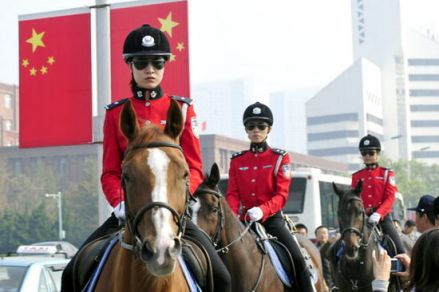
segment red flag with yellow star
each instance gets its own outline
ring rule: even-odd
[[[20,98],[19,115],[19,147],[36,147],[85,144],[92,141],[92,97],[90,12],[34,19],[19,20],[19,60],[20,64],[19,91]]]
[[[139,27],[144,24],[148,24],[161,30],[165,33],[170,43],[172,56],[167,64],[164,78],[161,85],[165,93],[169,95],[176,95],[188,97],[190,93],[189,76],[188,37],[188,24],[187,1],[179,1],[177,2],[169,2],[158,4],[117,8],[111,10],[111,71],[112,100],[114,101],[132,95],[129,84],[130,84],[131,76],[128,65],[124,61],[122,55],[124,41],[129,32]]]

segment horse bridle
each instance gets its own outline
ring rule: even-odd
[[[211,238],[212,244],[216,247],[220,238],[220,234],[222,230],[224,227],[224,222],[223,211],[220,202],[218,202],[218,214],[217,212],[218,222],[219,222],[216,226],[213,236]],[[199,186],[194,193],[194,197],[196,197],[200,195],[201,194],[211,194],[215,196],[216,198],[221,199],[223,196],[220,191],[218,187],[218,185],[215,189],[215,190]]]
[[[214,236],[210,237],[213,245],[217,248],[220,237],[220,233],[224,227],[224,220],[223,211],[220,202],[218,204],[218,223],[215,229]],[[228,244],[222,248],[216,249],[217,253],[228,253],[230,246],[241,240],[248,231],[254,222],[250,222],[246,227],[239,235],[239,236],[234,239]],[[194,195],[198,196],[202,193],[204,194],[208,193],[213,195],[219,199],[223,197],[217,186],[215,190],[206,188],[200,187],[195,191]]]
[[[123,248],[134,251],[140,251],[144,243],[137,228],[145,213],[152,209],[164,208],[168,210],[172,213],[174,222],[177,224],[178,228],[177,237],[180,238],[185,229],[187,217],[186,217],[188,206],[188,197],[190,199],[189,182],[187,179],[186,183],[187,197],[185,207],[185,211],[181,215],[173,208],[167,204],[162,202],[152,202],[145,205],[140,209],[134,217],[129,215],[129,212],[126,212],[126,221],[129,231],[134,237],[134,244],[129,244],[123,241],[123,231],[118,235]],[[128,152],[138,150],[138,149],[153,148],[168,147],[177,149],[183,152],[181,146],[173,143],[158,141],[154,141],[152,142],[139,144],[127,148],[124,156],[125,158]],[[121,183],[125,196],[126,194],[126,187],[123,177]],[[125,206],[126,210],[129,210],[128,201],[125,199]]]
[[[366,224],[366,218],[364,206],[363,205],[362,216],[362,223],[361,230],[355,227],[350,226],[343,229],[342,229],[341,233],[341,237],[343,240],[345,233],[349,232],[357,234],[360,238],[360,247],[362,247],[367,248],[368,244],[371,234],[370,234],[368,239],[364,241],[364,232]],[[362,203],[362,202],[361,198],[354,197],[354,198],[349,199],[349,201],[358,201]]]

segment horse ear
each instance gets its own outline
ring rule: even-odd
[[[339,198],[341,198],[343,194],[343,191],[339,189],[335,183],[333,182],[332,181],[332,186],[335,193],[337,194]]]
[[[132,106],[131,101],[126,102],[124,105],[120,115],[120,127],[124,136],[129,140],[127,141],[131,141],[137,136],[138,132],[138,128],[136,115]]]
[[[170,106],[168,110],[167,116],[166,125],[164,132],[172,138],[177,139],[180,135],[183,129],[183,122],[184,124],[182,113],[179,105],[175,100],[171,100]]]
[[[213,163],[207,182],[208,185],[212,187],[215,187],[218,183],[220,179],[220,173],[218,165],[215,163]]]
[[[358,196],[360,196],[362,189],[362,182],[363,184],[362,180],[359,180],[359,181],[356,186],[354,190],[352,191]]]

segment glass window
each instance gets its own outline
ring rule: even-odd
[[[7,94],[6,93],[4,100],[4,107],[9,109],[10,108],[11,108],[12,103],[12,99],[11,95]]]
[[[0,291],[19,291],[21,284],[27,269],[26,267],[25,267],[0,266]]]
[[[338,202],[338,195],[334,192],[333,187],[331,182],[324,182],[320,181],[319,183],[320,195],[320,199],[322,219],[322,225],[332,228],[337,228],[338,226],[337,214]],[[346,187],[341,185],[336,184],[341,190]]]
[[[12,129],[12,122],[9,120],[5,120],[4,123],[5,131],[11,131]]]
[[[223,179],[219,181],[218,186],[221,193],[225,196],[225,195],[227,191],[228,179]]]
[[[292,183],[290,185],[289,193],[289,197],[287,202],[283,210],[285,213],[292,214],[298,214],[303,213],[305,196],[306,191],[307,179],[305,178],[294,178]]]

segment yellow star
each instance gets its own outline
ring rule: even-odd
[[[47,74],[48,70],[46,66],[42,66],[40,70],[40,71],[43,75],[46,74]]]
[[[170,60],[170,62],[176,61],[176,55],[175,55],[171,53]]]
[[[181,52],[185,47],[184,48],[184,43],[180,42],[179,44],[178,42],[176,49]]]
[[[37,71],[33,66],[29,71],[31,76],[36,76]]]
[[[53,56],[51,56],[49,57],[48,58],[47,64],[48,62],[51,66],[52,65],[55,63],[55,58]]]
[[[22,66],[26,68],[29,64],[29,63],[28,59],[23,59],[22,64]]]
[[[38,47],[41,46],[41,47],[45,47],[45,45],[42,40],[43,36],[44,36],[45,32],[39,33],[39,34],[34,30],[36,29],[32,29],[32,37],[26,40],[26,42],[32,44],[32,52],[35,52]]]
[[[167,15],[166,19],[158,18],[160,23],[161,23],[161,28],[159,29],[163,32],[167,32],[171,38],[172,36],[172,29],[178,25],[180,24],[178,23],[173,21],[172,18],[172,12],[169,12],[168,17]]]

